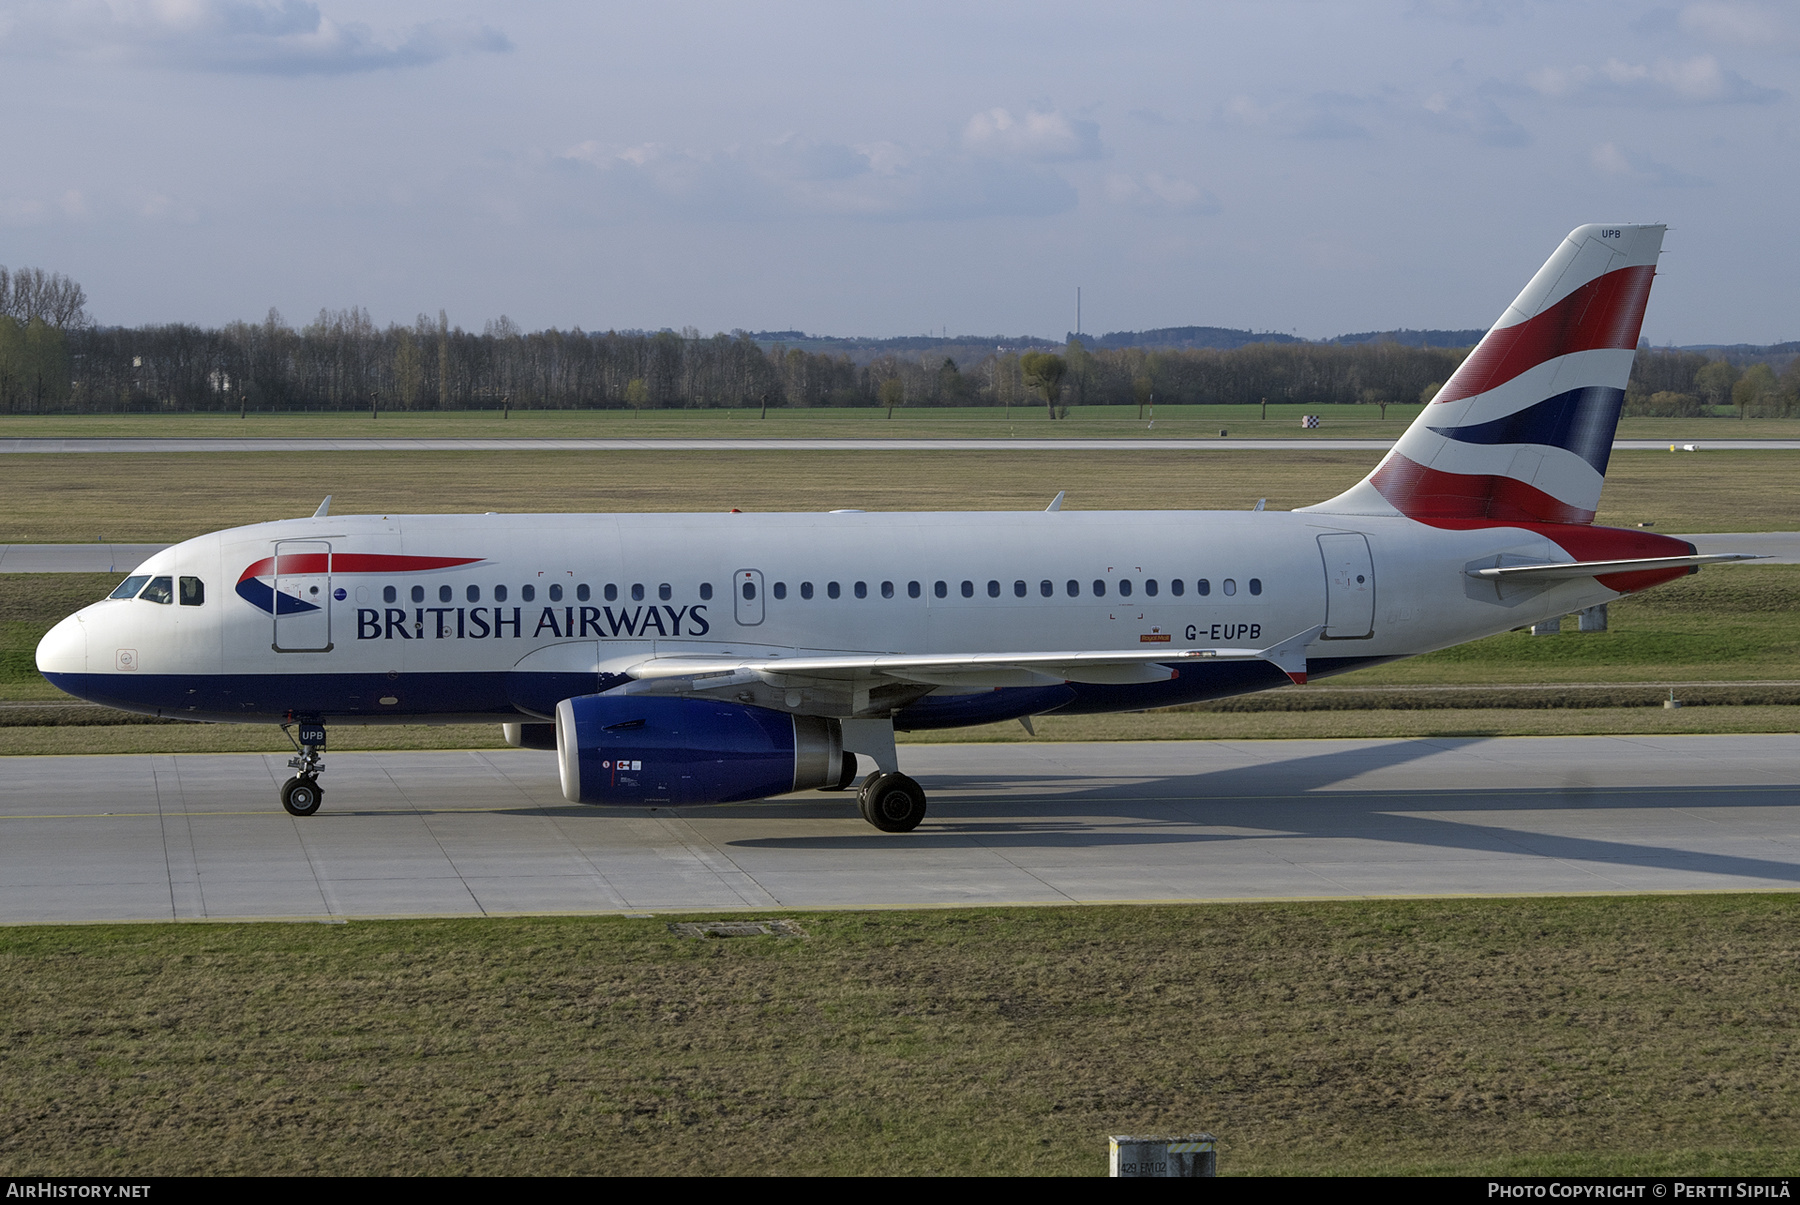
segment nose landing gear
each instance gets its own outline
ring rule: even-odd
[[[316,779],[323,768],[322,752],[326,744],[326,730],[322,724],[303,723],[298,726],[298,740],[288,730],[290,725],[284,722],[281,729],[295,745],[299,756],[289,760],[288,766],[297,770],[297,774],[286,781],[280,791],[281,804],[289,814],[301,817],[315,814],[322,804],[323,792]]]

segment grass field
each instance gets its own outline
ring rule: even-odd
[[[1262,497],[1276,511],[1312,504],[1351,486],[1375,465],[1375,453],[1301,449],[1285,451],[1004,451],[709,452],[679,451],[338,452],[329,454],[199,453],[7,455],[0,479],[0,543],[172,542],[230,526],[312,514],[326,493],[334,495],[333,513],[630,511],[821,510],[848,507],[876,510],[1042,509],[1059,490],[1067,490],[1066,509],[1249,509]],[[1623,452],[1613,456],[1598,522],[1626,526],[1647,522],[1671,532],[1800,530],[1800,494],[1792,487],[1800,452],[1746,451],[1705,453]]]
[[[1108,1133],[1215,1131],[1223,1173],[1656,1174],[1791,1174],[1800,1158],[1800,961],[1790,896],[1690,896],[788,914],[806,936],[689,940],[671,934],[666,917],[0,928],[0,1164],[11,1174],[1104,1174]]]
[[[405,413],[385,412],[373,420],[366,411],[251,414],[241,420],[237,414],[0,415],[0,438],[238,438],[242,437],[525,438],[1065,438],[1217,438],[1221,428],[1241,438],[1397,438],[1422,407],[1389,405],[1384,419],[1378,407],[1356,405],[1308,406],[1274,403],[1263,418],[1260,406],[1159,406],[1143,420],[1133,406],[1072,407],[1067,420],[1049,421],[1042,407],[897,409],[892,416],[877,408],[772,409],[764,419],[757,410],[514,410],[509,418],[497,410]],[[1800,437],[1800,419],[1663,419],[1627,417],[1617,431],[1618,439],[1689,440]],[[1319,429],[1301,429],[1302,414],[1319,415]]]

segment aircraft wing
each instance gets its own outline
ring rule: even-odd
[[[648,658],[622,669],[637,681],[665,683],[676,689],[707,690],[754,681],[783,686],[807,680],[849,680],[875,678],[932,685],[980,687],[1043,684],[1066,681],[1113,684],[1165,681],[1175,677],[1183,663],[1217,660],[1267,660],[1298,682],[1305,682],[1305,647],[1324,629],[1321,624],[1266,648],[1177,648],[948,654],[858,654],[815,656],[741,658],[700,655],[671,655]]]
[[[1485,579],[1516,580],[1530,579],[1553,580],[1694,566],[1766,558],[1759,554],[1718,553],[1669,557],[1566,562],[1498,566],[1467,570],[1471,575]]]

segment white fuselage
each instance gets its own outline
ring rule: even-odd
[[[59,625],[39,648],[40,669],[72,693],[137,710],[202,719],[274,720],[309,714],[349,723],[545,718],[559,695],[650,657],[693,654],[770,657],[844,653],[979,653],[1268,645],[1325,624],[1305,654],[1314,675],[1435,650],[1618,597],[1590,577],[1509,592],[1468,575],[1470,565],[1571,559],[1546,536],[1512,526],[1450,531],[1403,518],[1269,512],[1065,512],[338,516],[258,524],[200,537],[162,551],[135,572],[202,579],[206,601],[197,607],[123,599],[95,603]],[[1235,678],[1205,687],[1186,669],[1187,690],[1106,687],[1063,704],[1073,710],[1131,709],[1262,688],[1279,682]],[[870,714],[871,703],[822,692],[759,694],[754,701],[820,715]],[[284,597],[317,604],[289,615],[268,600]],[[939,697],[995,687],[942,685]]]

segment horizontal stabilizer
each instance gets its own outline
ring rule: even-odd
[[[1467,570],[1471,576],[1493,580],[1556,580],[1623,573],[1670,569],[1766,558],[1759,554],[1700,554],[1684,556],[1533,564],[1502,566]]]

